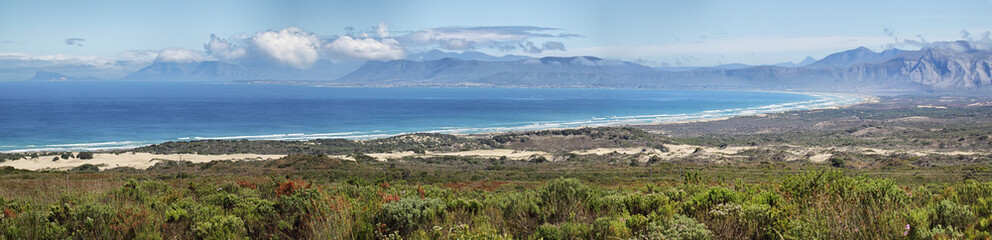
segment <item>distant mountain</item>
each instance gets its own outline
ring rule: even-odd
[[[902,76],[906,77],[909,81],[927,85],[940,89],[992,89],[992,52],[986,50],[935,48],[923,49],[918,60],[898,58],[891,60],[891,64],[898,68]]]
[[[170,62],[156,62],[131,74],[124,78],[128,80],[180,81],[220,81],[265,79],[288,80],[332,80],[340,77],[358,68],[363,62],[354,61],[335,63],[328,61],[319,61],[309,68],[302,70],[294,68],[266,63],[229,63],[217,61],[205,61],[203,62],[180,63]]]
[[[70,80],[70,77],[64,75],[60,73],[54,72],[42,71],[38,71],[32,78],[27,81],[65,81]]]
[[[781,63],[774,64],[774,66],[785,67],[800,67],[809,65],[817,61],[817,60],[809,56],[807,56],[807,57],[798,63],[789,62]]]
[[[806,67],[815,68],[845,68],[850,67],[856,64],[869,63],[877,63],[886,61],[895,57],[903,51],[896,49],[890,49],[880,52],[875,52],[865,47],[860,47],[858,48],[829,55],[820,60],[810,64]]]
[[[721,69],[730,70],[735,69],[739,69],[753,67],[755,66],[751,65],[750,65],[738,63],[732,63],[730,64],[724,64],[711,67],[710,68]]]
[[[499,62],[466,60],[450,58],[428,61],[395,60],[391,61],[370,61],[357,70],[335,81],[336,84],[351,85],[399,86],[523,86],[546,87],[604,87],[624,85],[625,76],[638,73],[652,73],[657,72],[651,68],[628,62],[609,60],[593,57],[544,57],[546,58]]]
[[[172,62],[156,62],[129,75],[124,78],[129,80],[182,81],[202,81],[206,80],[213,81],[223,81],[239,79],[249,79],[254,77],[250,69],[238,65],[216,61],[207,61],[203,62],[180,63]]]
[[[838,91],[859,92],[900,91],[992,91],[992,52],[984,45],[972,46],[968,41],[930,43],[926,48],[911,51],[892,49],[876,52],[863,47],[833,54],[817,61],[809,57],[796,64],[789,63],[761,66],[730,64],[711,67],[670,67],[652,68],[634,63],[588,56],[531,58],[518,56],[495,57],[476,52],[452,52],[432,51],[409,56],[420,60],[401,60],[333,63],[329,61],[319,61],[304,70],[263,62],[232,63],[213,61],[190,63],[156,62],[127,76],[128,80],[213,81],[245,80],[241,82],[305,84],[336,86],[505,87],[631,88],[670,88]],[[76,79],[54,72],[41,71],[35,74],[32,81],[71,80]]]
[[[85,81],[102,80],[102,79],[91,77],[73,77],[65,75],[61,73],[48,71],[39,71],[31,78],[27,81],[48,81],[52,82],[67,81]]]
[[[938,90],[951,91],[992,90],[992,85],[989,81],[992,67],[992,51],[963,48],[959,45],[954,48],[931,48],[917,51],[888,50],[881,52],[874,52],[866,48],[859,48],[834,54],[805,66],[750,66],[738,64],[675,71],[648,67],[628,62],[609,60],[591,57],[547,58],[500,62],[464,60],[449,58],[430,61],[397,60],[393,61],[370,61],[354,72],[329,83],[338,85],[361,86],[494,86],[537,87],[614,87],[637,88],[692,88],[853,91],[857,92]],[[813,58],[807,58],[801,64],[809,63]]]
[[[454,52],[446,52],[435,49],[427,52],[417,53],[408,55],[406,59],[416,61],[428,61],[437,60],[445,58],[451,58],[463,60],[490,61],[513,61],[531,59],[531,57],[515,55],[506,55],[499,57],[489,55],[481,52],[471,51],[465,51],[460,53]]]
[[[673,72],[678,72],[698,70],[713,69],[719,69],[728,70],[748,68],[752,67],[761,66],[768,66],[766,65],[750,65],[739,63],[733,63],[729,64],[724,64],[713,66],[673,66],[659,67],[653,68],[660,71]],[[817,60],[809,56],[799,63],[788,62],[772,64],[771,66],[786,67],[799,67],[809,65]]]

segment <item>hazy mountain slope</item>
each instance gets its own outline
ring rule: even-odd
[[[475,51],[465,51],[460,53],[454,52],[446,52],[434,49],[430,51],[412,54],[408,55],[406,59],[416,61],[426,61],[437,60],[445,58],[451,58],[463,60],[490,61],[513,61],[531,59],[531,57],[515,55],[506,55],[498,57]]]

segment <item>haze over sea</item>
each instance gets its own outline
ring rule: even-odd
[[[327,88],[287,85],[249,85],[176,82],[1,82],[0,87],[0,151],[6,152],[109,149],[133,147],[164,142],[209,139],[246,139],[301,140],[321,138],[341,138],[356,139],[382,137],[414,132],[469,133],[678,121],[824,107],[859,102],[862,98],[845,95],[778,93],[767,92],[690,90],[462,88]]]

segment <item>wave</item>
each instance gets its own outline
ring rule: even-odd
[[[83,143],[69,144],[65,144],[45,145],[48,147],[86,147],[107,146],[129,144],[141,143],[141,141],[124,141],[122,142],[111,142],[89,143]]]
[[[816,98],[811,100],[742,108],[713,109],[690,113],[597,117],[591,117],[585,120],[525,122],[499,124],[492,126],[480,127],[454,126],[438,127],[430,129],[408,129],[404,132],[381,130],[322,133],[297,133],[208,137],[187,137],[173,138],[181,141],[204,140],[233,140],[237,139],[294,141],[320,139],[369,139],[395,136],[415,132],[454,134],[462,134],[492,132],[524,131],[548,129],[583,127],[593,127],[671,122],[711,119],[758,114],[822,108],[852,104],[864,101],[866,98],[849,95],[810,93],[801,93]],[[19,148],[3,151],[10,153],[56,151],[92,151],[134,148],[165,141],[148,141],[130,141],[85,143],[53,144],[40,147],[35,145],[13,146],[2,146],[6,148]]]

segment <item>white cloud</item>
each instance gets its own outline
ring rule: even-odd
[[[382,38],[384,38],[388,37],[389,34],[388,27],[384,22],[380,22],[376,30],[378,36]]]
[[[114,79],[119,78],[146,66],[158,56],[158,51],[147,50],[124,51],[114,56],[88,56],[53,54],[0,53],[0,80],[24,80],[30,78],[38,71],[47,71],[56,72],[75,77],[95,77],[107,79]]]
[[[251,40],[258,52],[274,60],[302,70],[308,68],[319,59],[318,50],[321,40],[312,33],[305,32],[295,27],[290,27],[277,31],[269,31],[257,33]]]
[[[438,41],[441,48],[449,50],[469,50],[474,49],[474,45],[475,45],[473,41],[469,41],[465,39],[459,38],[449,38],[447,39],[443,39]]]
[[[579,35],[571,34],[549,34],[548,31],[558,31],[559,29],[525,26],[491,26],[489,27],[446,27],[425,29],[411,33],[400,38],[401,42],[408,46],[437,46],[443,49],[452,50],[469,50],[477,47],[488,48],[494,48],[503,51],[508,51],[521,47],[525,52],[536,53],[547,49],[543,49],[538,46],[531,48],[527,46],[529,41],[536,38],[562,38],[579,37]],[[559,49],[564,50],[564,44],[559,41],[552,44],[561,44]]]
[[[818,58],[834,52],[851,49],[863,46],[880,50],[893,39],[888,36],[837,36],[815,37],[794,37],[763,36],[688,42],[681,42],[650,45],[627,45],[574,48],[569,51],[575,54],[624,59],[644,59],[653,60],[664,63],[673,58],[690,59],[696,59],[701,60],[688,62],[682,60],[678,61],[684,64],[695,65],[715,65],[728,63],[767,64],[780,62],[784,59],[800,59],[806,56],[812,56]]]
[[[187,63],[200,62],[214,60],[213,58],[206,55],[201,52],[193,50],[181,48],[168,48],[160,51],[154,61],[155,62]]]
[[[324,47],[333,54],[347,58],[369,60],[385,60],[400,59],[405,57],[405,51],[398,41],[389,38],[378,40],[371,38],[352,38],[348,36],[342,36],[328,44]]]
[[[247,53],[246,49],[227,40],[219,38],[216,35],[210,34],[211,40],[206,44],[204,44],[204,48],[208,54],[215,57],[219,59],[230,60],[237,60],[246,57]]]

